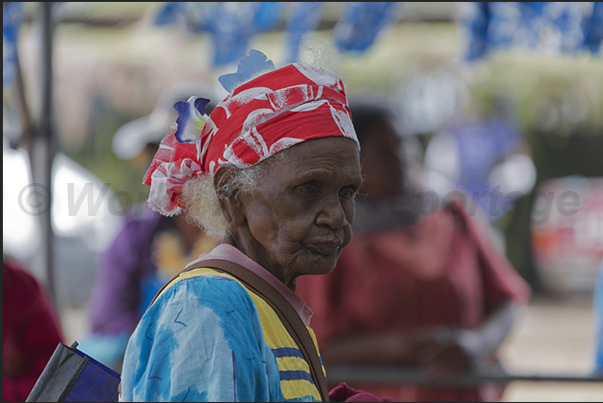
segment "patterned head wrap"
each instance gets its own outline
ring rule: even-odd
[[[354,130],[343,84],[337,75],[327,70],[294,63],[262,74],[240,85],[245,78],[245,60],[249,63],[250,57],[259,58],[265,64],[272,65],[261,52],[251,51],[249,56],[241,62],[237,73],[220,77],[220,81],[227,89],[235,87],[227,97],[215,107],[210,116],[205,115],[205,106],[209,100],[192,96],[187,102],[179,102],[173,106],[179,113],[179,118],[170,135],[163,140],[144,178],[144,183],[152,187],[148,202],[156,210],[165,215],[178,214],[183,207],[180,198],[184,184],[187,180],[206,174],[213,175],[220,165],[231,164],[240,168],[249,167],[287,148],[306,140],[327,137],[346,137],[352,139],[360,147]],[[257,73],[257,68],[248,69]]]

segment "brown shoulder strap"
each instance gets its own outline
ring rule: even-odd
[[[318,354],[313,341],[305,325],[298,314],[285,297],[277,290],[259,276],[251,271],[233,262],[220,259],[210,259],[199,262],[192,266],[188,267],[180,273],[199,268],[210,268],[225,272],[235,277],[241,281],[253,292],[264,300],[275,312],[291,336],[299,347],[309,365],[312,377],[323,401],[329,402],[328,389]],[[157,294],[153,302],[161,292],[163,288]]]

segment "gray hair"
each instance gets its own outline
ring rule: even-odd
[[[228,224],[221,211],[221,203],[232,195],[235,190],[239,190],[248,193],[252,192],[261,181],[270,166],[275,163],[284,159],[289,149],[285,149],[253,166],[244,168],[239,168],[229,181],[224,184],[218,189],[214,189],[214,174],[205,174],[197,178],[187,181],[183,189],[182,198],[187,214],[188,222],[199,227],[208,236],[220,240],[228,233]]]

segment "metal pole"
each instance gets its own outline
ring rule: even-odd
[[[22,128],[23,129],[20,137],[14,147],[21,145],[26,149],[31,161],[32,153],[32,136],[33,130],[31,118],[29,111],[26,97],[24,80],[19,58],[19,53],[17,48],[15,51],[15,68],[16,70],[15,81],[17,101]]]
[[[437,379],[431,378],[421,369],[414,367],[365,366],[338,366],[326,366],[327,378],[329,383],[336,384],[343,382],[349,383],[353,382],[375,384],[411,384],[435,386],[458,387],[494,382],[499,383],[506,383],[515,381],[542,382],[603,382],[603,375],[564,375],[552,374],[548,375],[520,374],[508,374],[503,370],[470,372],[446,379]]]
[[[52,163],[54,159],[52,116],[52,92],[53,88],[52,51],[53,37],[52,2],[40,3],[38,10],[40,19],[41,59],[40,63],[41,82],[39,123],[35,132],[34,146],[32,164],[32,172],[34,183],[38,184],[41,190],[40,197],[44,200],[38,200],[42,239],[41,259],[45,269],[47,290],[56,310],[60,317],[60,311],[57,297],[54,267],[52,216]]]

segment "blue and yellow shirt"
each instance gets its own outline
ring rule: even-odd
[[[128,343],[122,373],[122,401],[320,401],[320,395],[311,377],[308,363],[272,308],[232,276],[212,269],[194,269],[183,274],[166,288],[144,315]],[[316,339],[312,330],[308,329],[316,346]]]

